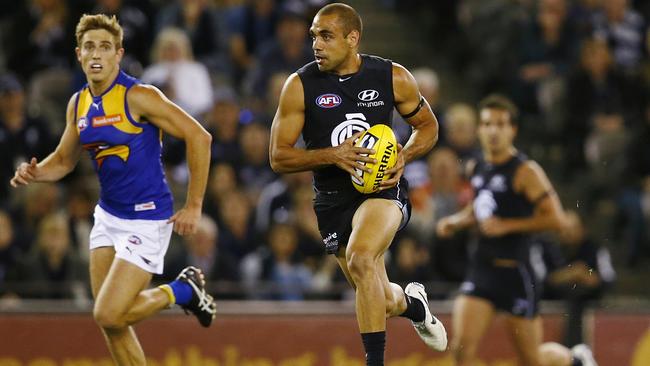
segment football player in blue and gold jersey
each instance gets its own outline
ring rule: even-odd
[[[153,273],[162,274],[164,257],[173,230],[182,235],[193,234],[200,217],[209,168],[211,137],[197,121],[173,103],[155,87],[141,83],[121,70],[119,65],[124,53],[122,46],[123,31],[116,18],[100,15],[83,15],[76,28],[77,58],[87,78],[87,84],[69,99],[66,127],[56,150],[40,163],[34,158],[18,167],[11,184],[15,187],[32,183],[57,181],[74,169],[83,149],[88,152],[98,176],[101,188],[100,198],[95,210],[95,222],[90,235],[90,268],[92,292],[95,298],[94,318],[103,331],[111,354],[118,365],[145,365],[145,356],[131,325],[173,304],[178,304],[195,315],[203,326],[210,326],[216,310],[213,299],[205,293],[203,275],[199,269],[188,266],[172,283],[147,290]],[[185,205],[174,214],[172,198],[162,167],[161,150],[163,132],[185,141],[190,178]]]

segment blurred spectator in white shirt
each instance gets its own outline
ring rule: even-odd
[[[213,91],[210,76],[206,67],[202,64],[193,60],[193,53],[189,38],[183,31],[177,28],[165,28],[158,34],[154,43],[152,55],[152,64],[145,69],[141,79],[145,82],[155,85],[162,89],[169,98],[194,117],[199,117],[211,108],[213,99]]]

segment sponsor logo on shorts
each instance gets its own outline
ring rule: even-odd
[[[512,310],[513,315],[525,315],[532,304],[527,300],[522,298],[519,298],[515,299],[514,304]]]
[[[86,117],[82,117],[78,120],[77,124],[78,130],[81,131],[85,130],[88,126],[88,123]]]
[[[151,265],[152,262],[148,259],[144,257],[141,255],[138,256],[148,265]]]
[[[116,124],[122,122],[122,115],[120,114],[115,114],[111,115],[95,117],[92,120],[92,126],[95,127],[99,127],[111,125]]]
[[[142,211],[153,210],[157,209],[156,208],[155,202],[151,201],[149,202],[137,204],[134,206],[134,210],[137,212]]]
[[[474,291],[475,289],[475,285],[473,282],[469,281],[466,281],[462,283],[460,287],[460,291],[464,293],[468,293]]]
[[[336,232],[332,233],[329,233],[323,240],[323,241],[325,245],[326,252],[330,254],[336,253],[337,250],[339,245],[338,236]]]
[[[341,104],[342,100],[341,97],[336,94],[328,93],[329,94],[324,94],[317,97],[316,99],[316,103],[319,107],[328,109],[336,107]]]
[[[142,241],[138,236],[134,235],[130,235],[127,240],[130,243],[136,245],[141,245],[142,243]]]

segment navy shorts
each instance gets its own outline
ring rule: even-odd
[[[346,247],[352,228],[352,219],[357,210],[366,199],[373,198],[381,198],[391,200],[402,210],[403,216],[399,229],[405,227],[410,217],[411,211],[411,206],[408,197],[408,183],[403,177],[397,185],[390,189],[371,194],[362,194],[358,192],[350,185],[351,190],[339,191],[317,191],[314,201],[314,209],[317,217],[319,230],[328,254],[336,254],[340,247]]]
[[[466,295],[482,298],[492,303],[496,309],[517,316],[528,318],[534,318],[538,313],[542,287],[529,264],[518,262],[514,267],[500,267],[488,264],[473,265],[470,269],[466,279],[461,286],[460,292]]]

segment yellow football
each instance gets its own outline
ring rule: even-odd
[[[396,138],[393,131],[389,126],[382,124],[377,124],[362,133],[355,143],[355,147],[362,147],[375,150],[375,154],[369,156],[376,159],[378,163],[361,163],[372,169],[371,173],[356,169],[357,174],[362,178],[361,182],[353,176],[351,176],[353,186],[360,192],[366,194],[377,192],[381,182],[389,178],[383,173],[395,165],[397,158],[397,145]]]

